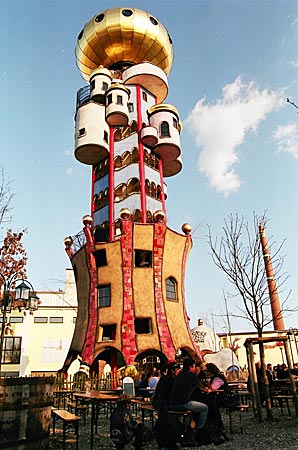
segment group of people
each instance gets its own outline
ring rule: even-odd
[[[194,446],[213,442],[218,445],[230,439],[221,419],[220,408],[223,404],[223,399],[228,387],[226,378],[213,363],[196,362],[191,358],[185,358],[182,369],[179,364],[174,361],[169,363],[160,377],[152,395],[151,402],[158,414],[157,420],[155,424],[155,437],[160,450],[177,450],[179,443]],[[135,450],[142,449],[142,425],[133,420],[129,408],[130,398],[122,394],[119,398],[119,404],[111,416],[111,436],[115,443],[117,450],[123,450],[126,442],[135,436]],[[131,424],[130,434],[124,442],[117,442],[117,434],[114,430],[118,427],[117,418],[122,411]],[[181,420],[180,414],[187,417],[187,421]]]

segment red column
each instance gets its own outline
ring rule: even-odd
[[[109,239],[111,243],[114,239],[114,128],[110,126],[110,135],[109,154],[110,152],[109,159]]]
[[[158,168],[160,175],[160,180],[162,191],[161,191],[162,209],[165,215],[165,224],[166,222],[166,210],[165,199],[164,186],[163,169],[162,159],[160,157],[159,161]]]
[[[145,182],[144,159],[144,150],[143,145],[140,138],[140,131],[142,127],[142,123],[141,102],[141,90],[139,85],[136,86],[137,107],[137,111],[138,133],[138,137],[139,159],[140,184],[141,204],[142,223],[147,223],[146,216],[147,218],[146,203]]]

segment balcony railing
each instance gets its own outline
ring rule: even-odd
[[[90,86],[88,85],[79,89],[77,93],[76,105],[76,109],[77,109],[84,104],[90,101]]]
[[[72,235],[73,245],[73,249],[74,253],[75,253],[83,247],[86,243],[86,238],[83,230],[82,229],[79,233],[73,236]]]

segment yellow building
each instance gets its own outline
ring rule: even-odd
[[[72,337],[75,325],[77,310],[77,302],[75,282],[72,269],[66,269],[65,290],[36,292],[41,301],[39,308],[31,316],[27,311],[25,316],[24,311],[12,310],[7,317],[2,360],[1,374],[7,376],[27,376],[31,375],[55,373],[61,366],[67,353]]]

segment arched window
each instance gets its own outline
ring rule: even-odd
[[[140,183],[138,179],[134,177],[129,180],[127,186],[127,194],[129,195],[135,193],[139,193],[140,191]]]
[[[150,195],[151,191],[151,187],[150,182],[147,178],[145,181],[145,193],[148,195]]]
[[[121,137],[122,132],[121,134],[121,130],[120,128],[116,128],[114,131],[114,141],[116,141],[116,142],[120,141],[122,136]]]
[[[166,279],[166,298],[169,300],[178,300],[177,295],[177,284],[176,280],[172,277],[170,277]]]
[[[122,167],[125,167],[131,163],[131,155],[129,151],[126,151],[122,156]]]
[[[132,153],[131,162],[134,163],[138,162],[139,160],[138,148],[136,147],[135,146],[132,150]]]
[[[115,169],[118,169],[122,167],[121,157],[119,155],[115,157],[114,160],[114,165]]]
[[[138,131],[138,128],[137,123],[134,119],[131,123],[130,129],[132,134],[133,133],[134,133]]]
[[[140,210],[139,209],[135,209],[132,216],[133,222],[142,222],[142,215]]]
[[[160,137],[170,137],[170,133],[169,126],[168,122],[164,121],[163,121],[160,126]]]
[[[149,163],[149,155],[147,151],[148,150],[144,150],[144,163],[148,165]]]
[[[161,197],[162,189],[160,185],[158,185],[157,188],[157,199],[160,200],[161,200]]]
[[[114,192],[115,198],[115,202],[119,202],[125,198],[126,196],[126,185],[124,182],[117,187],[116,188]]]
[[[147,209],[146,218],[147,223],[151,223],[153,222],[153,218],[152,213],[148,210]]]
[[[154,198],[156,198],[156,186],[154,182],[152,182],[151,185],[151,196]]]

